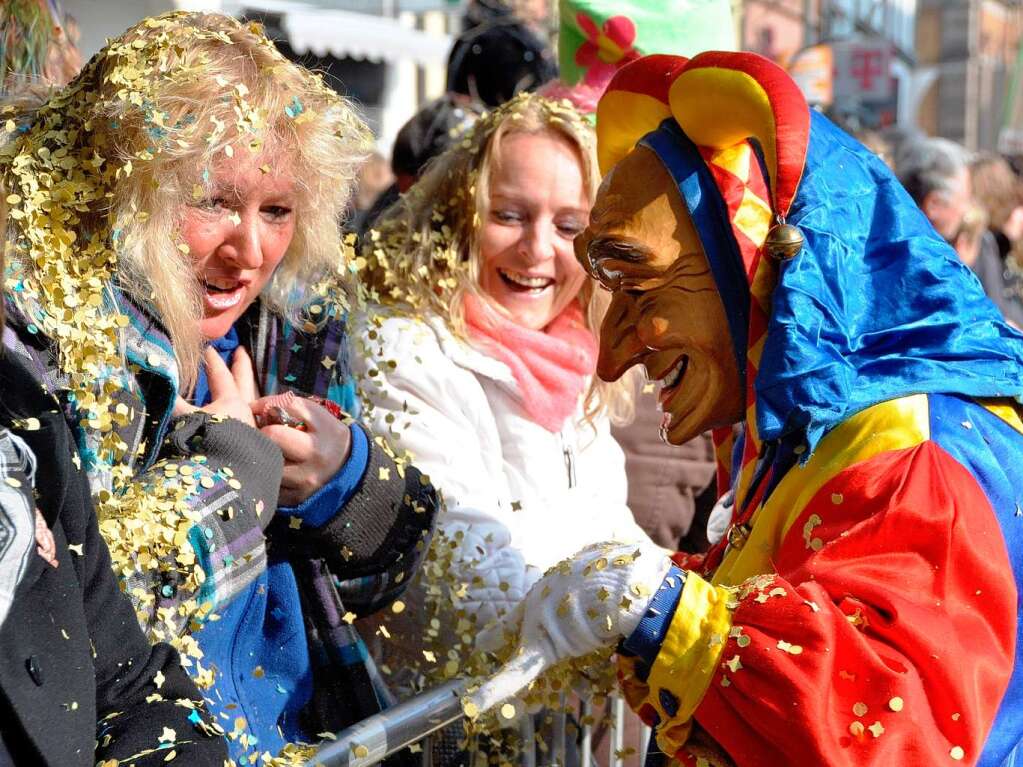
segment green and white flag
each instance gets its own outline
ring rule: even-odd
[[[737,31],[732,16],[730,0],[560,0],[559,61],[562,82],[569,87],[580,83],[602,90],[618,68],[635,59],[647,54],[670,54],[690,57],[704,50],[737,50]]]

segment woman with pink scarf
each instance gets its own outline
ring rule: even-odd
[[[509,613],[546,569],[591,542],[648,540],[627,507],[624,457],[609,431],[611,419],[629,414],[631,388],[622,384],[608,385],[595,377],[597,334],[607,297],[588,280],[574,257],[573,239],[586,225],[599,181],[592,128],[567,104],[524,93],[480,120],[472,133],[435,161],[419,182],[380,219],[363,244],[364,276],[372,302],[360,325],[364,353],[354,355],[369,420],[403,458],[406,452],[444,495],[447,506],[420,582],[407,592],[424,603],[408,611],[444,653],[437,663],[449,665],[470,650],[477,629]]]

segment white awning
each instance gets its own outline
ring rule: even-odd
[[[282,27],[291,45],[299,54],[312,53],[318,56],[331,55],[340,58],[347,57],[366,60],[391,62],[410,59],[422,65],[445,64],[452,42],[451,35],[428,34],[405,25],[397,18],[325,8],[321,5],[287,0],[241,0],[238,4],[243,12],[280,14]]]

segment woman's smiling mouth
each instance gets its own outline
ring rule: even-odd
[[[534,294],[542,293],[545,290],[555,284],[555,279],[548,277],[536,276],[532,276],[519,272],[503,268],[498,268],[497,271],[505,286],[516,292],[524,292]]]

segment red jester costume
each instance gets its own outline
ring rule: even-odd
[[[1023,570],[1023,339],[984,297],[980,286],[931,227],[881,161],[809,107],[786,72],[757,55],[709,52],[690,59],[650,55],[618,72],[598,106],[599,155],[605,178],[588,228],[575,243],[581,262],[613,295],[602,331],[599,374],[612,380],[637,363],[661,381],[666,437],[679,443],[706,428],[743,424],[738,446],[720,439],[721,479],[735,497],[726,537],[705,556],[679,555],[641,621],[621,645],[621,677],[628,701],[652,725],[659,748],[685,765],[881,765],[1002,764],[1023,735],[1023,688],[1018,635],[1018,583]]]

